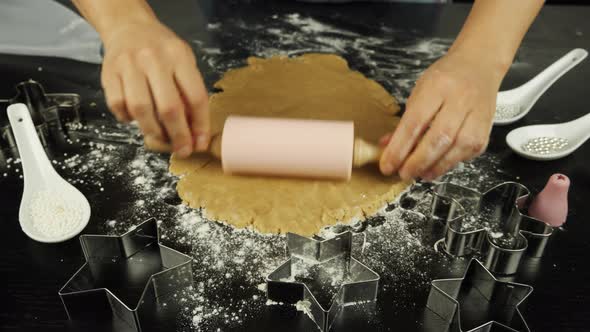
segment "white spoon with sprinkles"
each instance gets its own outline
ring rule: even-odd
[[[15,137],[24,173],[24,189],[19,211],[19,221],[23,232],[33,240],[46,243],[53,243],[65,241],[72,238],[80,233],[88,223],[91,211],[89,203],[85,196],[56,172],[48,158],[38,136],[27,106],[23,104],[13,104],[8,107],[7,111],[10,124]]]
[[[497,100],[496,113],[494,119],[494,125],[507,125],[516,122],[528,114],[536,102],[550,86],[556,82],[561,77],[587,57],[588,53],[585,49],[578,48],[572,50],[552,64],[525,84],[513,89],[499,92],[497,96]]]
[[[590,113],[575,120],[566,123],[545,125],[534,125],[521,127],[513,130],[507,135],[506,141],[510,148],[518,154],[526,158],[536,160],[555,160],[566,156],[572,153],[590,138]]]

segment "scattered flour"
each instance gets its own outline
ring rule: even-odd
[[[213,331],[239,328],[244,322],[255,320],[266,305],[277,304],[266,300],[265,277],[287,259],[285,236],[279,235],[264,235],[248,230],[239,230],[223,223],[204,219],[202,210],[187,208],[176,194],[176,179],[168,173],[168,156],[144,151],[137,126],[114,124],[110,118],[103,118],[103,122],[92,125],[68,127],[72,133],[85,132],[90,134],[72,136],[68,143],[85,145],[85,152],[53,157],[54,167],[72,183],[94,193],[89,198],[94,207],[114,204],[117,208],[104,212],[101,232],[109,234],[121,234],[148,218],[155,217],[160,225],[162,242],[193,257],[193,287],[175,294],[175,300],[182,306],[180,322],[183,331]],[[401,101],[408,95],[415,81],[425,68],[445,53],[452,41],[445,39],[426,39],[416,36],[407,37],[386,31],[364,36],[302,15],[288,14],[269,17],[263,28],[258,24],[215,22],[207,25],[212,37],[207,41],[193,40],[202,58],[206,79],[211,83],[227,70],[245,64],[236,54],[267,56],[278,54],[295,55],[307,52],[339,53],[349,60],[353,68],[380,82]],[[354,256],[381,276],[380,294],[388,293],[398,307],[416,306],[414,292],[428,290],[431,266],[444,263],[444,256],[434,251],[428,217],[431,199],[427,184],[418,184],[373,217],[347,225],[336,225],[324,230],[320,236],[327,238],[348,229],[356,233]],[[494,157],[486,154],[472,162],[463,164],[442,179],[481,190],[499,181],[502,174]],[[245,37],[230,49],[207,43],[223,39],[225,34]],[[8,178],[19,175],[13,169],[21,167],[12,160],[3,171]]]
[[[57,156],[53,160],[54,167],[72,183],[93,193],[88,197],[95,208],[115,198],[117,209],[110,212],[102,210],[104,214],[101,231],[108,234],[122,234],[152,216],[159,221],[163,244],[193,256],[193,288],[176,293],[174,299],[182,307],[179,322],[183,331],[208,331],[235,329],[259,316],[267,304],[265,277],[287,259],[286,240],[283,235],[263,235],[250,230],[236,229],[226,224],[204,218],[202,210],[189,208],[178,198],[175,188],[177,179],[168,173],[168,156],[150,152],[138,145],[125,143],[137,133],[135,127],[99,127],[99,136],[120,137],[123,144],[111,142],[87,144],[82,153]],[[319,235],[327,239],[347,229],[355,232],[353,256],[380,275],[380,294],[393,298],[399,308],[415,306],[415,291],[427,290],[432,276],[430,267],[445,264],[444,256],[434,251],[430,230],[429,213],[431,198],[428,184],[418,183],[402,195],[399,200],[382,209],[376,216],[346,225],[340,224],[326,229]],[[494,155],[487,154],[472,162],[461,165],[441,179],[483,190],[500,181],[503,174]],[[10,175],[15,176],[13,169],[19,165],[12,159]]]
[[[311,310],[311,302],[307,301],[298,301],[295,306],[297,311],[300,311],[304,313],[310,317],[312,317]]]
[[[400,101],[405,101],[416,81],[425,68],[446,53],[452,42],[452,39],[436,38],[424,38],[417,35],[409,35],[407,31],[401,34],[385,27],[376,26],[363,34],[339,27],[337,22],[327,23],[315,18],[295,13],[276,15],[265,21],[263,27],[259,23],[249,24],[243,21],[219,22],[210,25],[209,32],[216,37],[206,40],[192,40],[204,62],[208,65],[207,71],[215,73],[215,80],[227,70],[244,64],[243,59],[236,59],[236,54],[248,54],[263,57],[278,55],[293,56],[305,53],[336,53],[348,60],[352,68],[360,71],[380,83]],[[244,40],[227,48],[220,48],[218,44],[209,45],[210,41],[223,40],[227,37],[244,36]]]

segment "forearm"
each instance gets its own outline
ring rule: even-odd
[[[81,13],[94,27],[98,32],[103,40],[107,39],[110,32],[123,24],[135,21],[143,22],[157,20],[156,16],[146,1],[144,0],[71,0]]]
[[[543,5],[544,0],[476,0],[468,17],[460,33],[448,53],[461,52],[475,56],[485,64],[493,67],[503,77],[512,63],[515,54],[525,34]]]

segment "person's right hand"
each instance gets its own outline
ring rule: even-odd
[[[109,30],[102,36],[105,48],[105,54],[101,78],[108,106],[119,121],[127,121],[136,120],[144,135],[147,148],[170,144],[174,152],[181,157],[188,157],[192,152],[206,150],[210,141],[208,99],[207,91],[197,67],[194,54],[190,46],[157,20],[153,18],[125,23]]]

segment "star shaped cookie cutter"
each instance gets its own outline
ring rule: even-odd
[[[59,292],[66,311],[70,320],[91,321],[112,319],[114,325],[126,331],[132,330],[140,332],[142,328],[141,321],[153,315],[154,310],[168,295],[192,284],[191,257],[170,248],[159,243],[159,229],[156,221],[153,217],[120,236],[98,235],[81,235],[80,240],[86,262],[67,282]]]
[[[449,255],[460,257],[475,254],[482,254],[484,266],[492,272],[500,274],[514,274],[517,270],[525,252],[532,257],[541,257],[547,244],[549,238],[553,231],[553,227],[522,212],[527,208],[530,192],[524,185],[514,182],[506,182],[495,186],[482,194],[477,191],[463,186],[450,183],[439,183],[432,188],[433,196],[431,212],[431,218],[442,222],[444,237],[436,243]]]
[[[28,80],[15,85],[16,95],[9,99],[4,100],[0,100],[0,108],[5,108],[14,103],[24,103],[29,110],[39,137],[44,146],[48,146],[48,141],[57,139],[61,140],[68,135],[68,129],[67,124],[78,124],[82,122],[82,118],[80,110],[81,97],[77,94],[71,93],[46,93],[42,85],[34,80]],[[0,112],[0,148],[16,148],[16,143],[5,112]]]
[[[455,332],[481,332],[492,331],[531,332],[519,308],[519,307],[534,290],[531,286],[517,283],[500,281],[480,262],[476,259],[472,259],[467,268],[465,274],[462,278],[433,280],[427,303],[427,308],[443,319],[448,328],[444,331]],[[463,327],[468,326],[468,330]]]
[[[329,331],[338,314],[346,306],[359,303],[368,303],[376,300],[380,276],[352,256],[353,234],[348,231],[329,239],[312,239],[290,233],[287,234],[287,244],[290,258],[267,276],[267,296],[270,301],[286,304],[295,304],[306,312],[323,332]],[[333,291],[337,289],[334,296],[326,295],[326,288]]]

